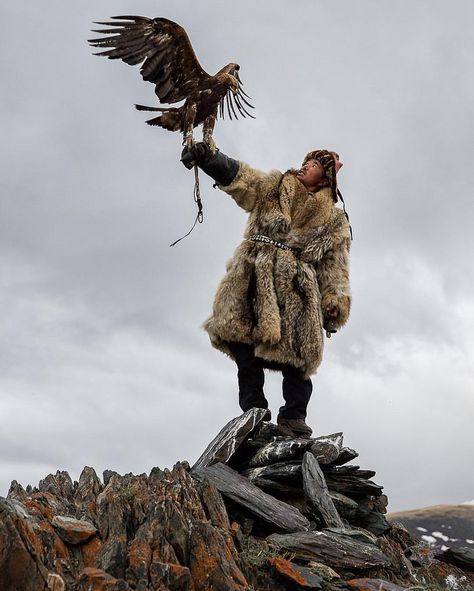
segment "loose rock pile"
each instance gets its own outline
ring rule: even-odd
[[[75,484],[65,471],[48,476],[34,489],[13,482],[6,500],[0,498],[0,591],[240,591],[318,589],[329,591],[356,589],[370,591],[398,591],[408,587],[420,589],[422,583],[456,584],[459,591],[474,588],[474,562],[464,555],[462,568],[435,559],[427,548],[418,544],[401,525],[389,524],[385,518],[387,499],[380,486],[371,480],[375,473],[350,463],[359,454],[343,445],[342,433],[308,440],[281,438],[263,409],[251,409],[225,426],[191,469],[186,462],[176,464],[172,471],[154,468],[149,475],[122,475],[106,470],[102,483],[92,468],[85,468]]]

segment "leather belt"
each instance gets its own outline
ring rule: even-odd
[[[260,234],[254,234],[249,237],[249,240],[256,242],[260,242],[273,245],[274,246],[281,249],[290,251],[296,254],[297,250],[283,243]]]

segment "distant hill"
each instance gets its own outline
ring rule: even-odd
[[[438,505],[414,510],[398,512],[387,515],[389,522],[400,522],[409,530],[412,535],[420,538],[437,549],[442,549],[460,547],[466,547],[474,549],[474,504],[469,503],[458,505]]]

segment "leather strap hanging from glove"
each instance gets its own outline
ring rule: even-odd
[[[198,207],[198,212],[192,228],[183,236],[174,242],[169,246],[173,246],[186,237],[192,232],[197,222],[202,223],[203,219],[203,209],[200,194],[200,190],[198,172],[198,167],[200,168],[220,185],[226,185],[230,184],[237,174],[239,167],[238,161],[226,156],[218,150],[213,154],[208,145],[203,142],[199,142],[190,147],[185,147],[182,152],[181,157],[181,161],[188,170],[194,168],[195,176],[194,199]]]

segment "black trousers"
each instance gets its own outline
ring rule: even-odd
[[[264,394],[264,367],[281,371],[283,376],[282,391],[285,404],[279,410],[279,416],[289,419],[306,419],[307,408],[312,392],[312,383],[310,379],[305,379],[303,372],[299,369],[287,364],[269,364],[256,356],[252,345],[235,342],[229,342],[228,346],[235,359],[238,369],[239,405],[244,412],[254,407],[261,408],[268,408],[268,403]]]

